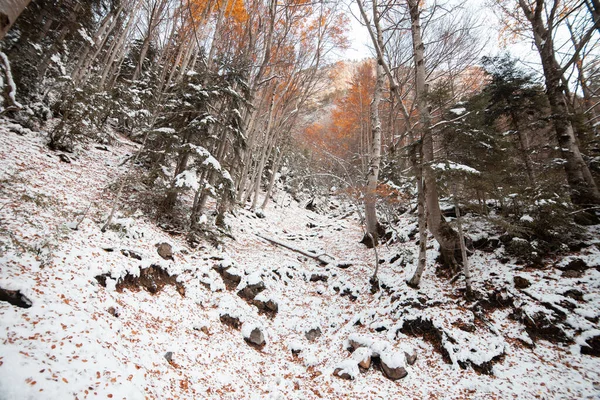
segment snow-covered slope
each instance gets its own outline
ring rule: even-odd
[[[244,209],[227,218],[235,240],[227,238],[219,249],[207,245],[191,250],[180,236],[169,236],[140,213],[119,216],[115,230],[99,231],[112,199],[111,185],[119,175],[119,164],[135,147],[125,140],[105,151],[92,146],[66,164],[44,146],[44,138],[35,132],[20,136],[3,128],[0,134],[0,289],[18,290],[32,302],[31,308],[21,308],[0,300],[0,399],[66,399],[70,398],[159,399],[284,399],[593,398],[600,394],[600,359],[579,352],[586,339],[598,334],[599,272],[593,268],[584,270],[578,278],[561,278],[561,270],[518,270],[514,264],[500,264],[492,254],[476,252],[472,259],[476,287],[482,291],[506,287],[513,306],[486,307],[477,318],[478,308],[463,300],[456,288],[434,275],[433,256],[419,291],[407,287],[404,282],[412,267],[413,242],[380,248],[382,290],[371,295],[369,279],[373,271],[374,253],[358,243],[362,236],[356,213],[348,215],[353,207],[333,199],[327,216],[308,211],[280,192],[262,219]],[[559,304],[568,286],[584,292],[567,317],[564,344],[538,340],[534,347],[523,324],[510,315],[514,309],[551,314],[542,303]],[[378,355],[392,367],[405,368],[407,376],[398,380],[387,379],[379,366],[366,370],[355,367],[367,354]],[[267,241],[260,236],[278,240],[291,247],[352,262],[351,267],[321,266],[313,259]],[[172,278],[162,275],[155,294],[137,287],[133,277],[151,271],[165,270]],[[532,282],[525,294],[515,288],[511,277],[516,273]],[[172,245],[173,259],[161,258],[156,246],[162,242]],[[263,333],[265,345],[247,343],[255,327]],[[591,266],[598,252],[593,246],[583,256]],[[333,374],[339,368],[355,379],[345,380]],[[347,347],[369,347],[352,356]],[[405,353],[418,355],[412,366]],[[89,211],[76,230],[75,225],[88,207]],[[118,284],[129,274],[125,286]],[[236,317],[241,327],[234,328]]]

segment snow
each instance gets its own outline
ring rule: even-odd
[[[59,69],[61,74],[64,75],[66,75],[66,69],[59,55],[57,54],[53,54],[50,58],[53,63],[56,64]]]
[[[96,45],[95,44],[94,40],[91,38],[85,29],[86,28],[81,27],[77,32],[81,35],[80,36],[92,46]]]
[[[221,171],[221,166],[220,164],[213,156],[209,155],[202,163],[203,165],[210,166],[215,170],[217,171]]]
[[[371,349],[367,347],[361,347],[357,349],[352,353],[352,359],[360,363],[373,355],[373,353]]]
[[[525,222],[530,223],[534,222],[534,218],[529,215],[525,214],[520,219],[521,222]]]
[[[191,189],[195,191],[198,190],[199,186],[198,179],[195,171],[191,170],[185,170],[175,177],[175,187],[187,189]]]
[[[359,372],[358,361],[353,359],[348,359],[338,363],[336,366],[336,370],[338,367],[340,370],[339,375],[344,374],[344,373],[350,375],[351,379],[355,379],[359,376],[360,370]]]
[[[390,352],[385,352],[381,354],[381,361],[386,364],[390,368],[398,368],[407,366],[405,361],[406,359],[404,352],[396,351],[388,351]]]
[[[449,110],[450,112],[459,116],[464,114],[467,111],[466,108],[462,107],[457,107],[459,108],[454,108]]]
[[[258,272],[258,271],[251,274],[246,278],[248,286],[249,285],[254,285],[258,284],[263,281],[262,280],[260,272]]]
[[[473,168],[466,165],[455,163],[451,161],[446,161],[448,162],[433,164],[431,168],[443,171],[458,171],[476,175],[478,175],[481,173],[479,171]]]
[[[387,288],[372,296],[367,278],[372,274],[373,252],[356,244],[363,237],[356,213],[340,220],[354,208],[339,201],[339,210],[326,215],[310,212],[283,194],[266,209],[264,220],[243,209],[228,217],[235,240],[225,238],[218,248],[205,243],[193,250],[182,236],[171,236],[154,225],[145,214],[122,208],[115,219],[115,231],[99,232],[114,198],[105,191],[119,175],[121,160],[138,147],[124,138],[108,152],[82,152],[72,164],[60,163],[46,147],[46,138],[34,132],[22,137],[9,131],[6,123],[0,123],[0,170],[2,179],[0,225],[0,287],[20,291],[32,301],[32,308],[22,309],[0,301],[0,399],[110,398],[253,399],[271,398],[298,399],[445,398],[594,398],[600,361],[579,351],[585,340],[597,334],[598,324],[591,321],[600,314],[600,293],[600,251],[594,245],[540,270],[497,261],[496,254],[476,251],[470,256],[474,286],[480,291],[508,286],[515,271],[532,282],[526,293],[560,308],[567,289],[580,289],[584,301],[570,299],[576,308],[567,320],[574,343],[564,346],[537,339],[532,350],[521,343],[533,343],[521,324],[510,318],[511,308],[491,309],[486,315],[489,322],[478,321],[455,287],[435,275],[435,245],[433,241],[420,289],[407,288],[405,281],[413,266],[415,245],[412,241],[380,247],[380,279]],[[184,297],[171,285],[154,295],[142,290],[116,289],[117,279],[107,279],[107,289],[99,285],[94,276],[107,273],[118,279],[152,265],[160,265],[185,287]],[[257,308],[226,288],[214,267],[221,266],[247,283],[262,280],[267,288],[256,300],[276,299],[281,308],[275,317],[259,314]],[[404,365],[404,350],[419,356],[406,378],[392,383],[374,368],[360,374],[357,360],[372,352],[394,365]],[[403,329],[404,321],[420,316],[444,332],[444,344],[455,364],[446,364],[434,345]],[[318,249],[338,259],[352,259],[355,263],[348,269],[319,265],[315,261],[260,239],[257,234],[265,234],[302,249]],[[510,285],[509,295],[530,315],[541,312],[551,317],[552,310]],[[263,327],[269,338],[268,346],[260,352],[244,343],[244,336],[251,327]],[[503,352],[504,356],[494,364],[492,376],[456,366],[462,362],[483,363]],[[577,257],[591,266],[578,278],[563,278],[561,268]],[[485,220],[465,219],[465,229],[480,236],[497,237]],[[242,319],[241,331],[223,325],[218,317],[226,312]],[[175,260],[164,260],[156,253],[156,243],[172,243]],[[414,216],[402,216],[399,237],[415,230]],[[67,227],[92,202],[92,207],[75,232]],[[316,341],[308,342],[303,333],[318,326],[323,333]],[[351,383],[331,375],[338,366],[355,378]],[[349,338],[363,344],[351,355],[345,348]],[[123,256],[121,248],[141,253],[142,261]],[[309,282],[313,272],[327,276],[327,282]],[[460,329],[461,324],[474,325],[475,333]],[[164,359],[165,352],[173,352],[172,364]],[[393,264],[386,262],[399,253],[403,256]],[[119,318],[108,313],[108,307],[117,309]],[[341,296],[345,288],[358,297]],[[301,351],[295,358],[290,350]]]
[[[242,324],[241,332],[243,337],[248,339],[251,335],[254,330],[257,329],[261,330],[261,332],[265,333],[264,329],[261,324],[257,321],[247,321]],[[266,334],[265,336],[265,341],[266,339]]]
[[[167,127],[161,127],[159,128],[154,128],[153,131],[154,132],[166,134],[174,134],[176,133],[175,129]]]

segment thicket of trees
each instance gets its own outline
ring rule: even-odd
[[[317,89],[323,66],[330,62],[330,52],[347,45],[344,33],[346,17],[337,4],[299,1],[280,2],[272,0],[244,2],[240,0],[212,1],[125,0],[67,1],[40,0],[31,2],[2,42],[3,53],[13,66],[12,73],[22,107],[7,103],[3,112],[25,124],[43,126],[49,131],[49,147],[69,152],[85,141],[111,141],[115,132],[124,133],[141,144],[140,152],[130,161],[143,166],[143,181],[153,195],[156,212],[165,218],[178,214],[177,223],[193,231],[201,229],[199,223],[210,198],[216,200],[217,224],[223,224],[225,214],[233,205],[250,203],[254,210],[267,205],[274,182],[310,97]],[[181,214],[181,196],[190,193],[194,203]],[[128,186],[123,180],[116,193],[117,201]],[[267,195],[260,190],[266,179]]]
[[[483,45],[481,26],[463,8],[407,1],[401,4],[377,0],[356,0],[362,22],[368,28],[376,58],[357,66],[347,92],[337,102],[329,122],[313,124],[306,132],[307,138],[326,137],[316,152],[335,155],[345,163],[344,171],[353,170],[360,177],[365,201],[366,235],[376,240],[381,231],[369,197],[389,192],[390,188],[411,194],[411,208],[418,213],[420,248],[418,268],[410,283],[418,286],[426,261],[425,239],[428,230],[439,244],[443,262],[455,272],[461,265],[468,278],[466,242],[461,230],[460,210],[485,216],[510,235],[537,241],[533,247],[506,246],[512,252],[546,254],[563,249],[578,232],[572,221],[582,224],[597,222],[597,127],[598,91],[589,89],[598,85],[598,20],[592,2],[524,1],[497,1],[496,12],[503,17],[506,40],[529,38],[541,61],[541,79],[509,56],[480,58]],[[442,214],[441,201],[446,212],[457,218],[450,224]],[[379,112],[368,110],[377,103]]]
[[[494,8],[504,21],[505,38],[529,38],[542,63],[542,81],[506,55],[482,59],[482,24],[461,7],[415,1],[355,0],[360,17],[370,36],[375,56],[357,65],[344,93],[334,93],[330,119],[313,122],[323,103],[315,101],[336,72],[333,53],[346,46],[347,6],[339,2],[243,0],[36,0],[7,2],[9,8],[0,8],[0,35],[8,31],[1,43],[4,99],[2,114],[48,131],[50,148],[68,152],[89,141],[110,142],[117,131],[140,143],[140,149],[125,166],[106,228],[132,182],[124,177],[135,175],[152,199],[149,208],[157,217],[186,230],[194,243],[203,231],[209,208],[214,211],[216,225],[225,227],[225,214],[236,206],[247,206],[259,212],[267,206],[281,168],[295,169],[296,184],[324,169],[364,204],[365,244],[375,246],[383,240],[381,198],[396,199],[388,213],[417,212],[420,242],[418,268],[410,283],[417,287],[426,261],[426,239],[428,230],[439,244],[444,264],[469,276],[466,244],[460,221],[461,211],[486,215],[511,235],[537,239],[539,251],[558,251],[574,230],[571,222],[594,223],[600,198],[597,182],[599,168],[598,113],[600,59],[597,50],[600,28],[598,5],[594,1],[522,0],[496,0]],[[452,223],[443,215],[450,205],[456,218]]]

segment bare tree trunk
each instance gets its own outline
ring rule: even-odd
[[[513,110],[510,114],[514,128],[517,132],[519,140],[520,149],[521,157],[525,166],[526,171],[530,186],[536,182],[535,181],[533,170],[531,163],[531,159],[529,153],[529,143],[528,138],[526,132],[522,131],[519,126],[518,119]]]
[[[461,252],[462,260],[462,271],[465,278],[466,292],[466,296],[468,299],[471,298],[473,293],[472,290],[469,262],[467,255],[466,247],[465,242],[462,225],[462,221],[461,217],[456,188],[456,184],[454,182],[453,187],[453,194],[455,207],[456,219],[458,231]]]
[[[536,9],[531,9],[529,4],[523,0],[519,0],[519,5],[532,26],[535,44],[541,58],[546,86],[546,95],[548,99],[553,117],[553,124],[562,156],[565,161],[564,166],[566,176],[570,189],[570,196],[573,203],[580,206],[600,205],[600,193],[588,167],[584,160],[577,143],[572,123],[569,117],[569,111],[564,89],[561,85],[564,77],[564,71],[557,62],[553,40],[553,34],[554,26],[546,27],[543,18],[544,0],[536,0]],[[550,15],[553,16],[558,3],[556,1]],[[548,24],[555,24],[553,17]],[[578,46],[582,46],[585,42],[580,42]]]
[[[222,4],[221,9],[218,14],[214,34],[213,40],[212,40],[207,59],[207,70],[212,71],[214,59],[218,41],[218,36],[216,36],[221,34],[221,28],[224,18],[225,13],[230,3],[230,0],[225,0],[224,4]]]
[[[130,32],[131,27],[135,21],[135,12],[137,12],[137,7],[131,10],[129,19],[120,36],[110,47],[101,65],[104,65],[99,84],[99,88],[103,88],[110,73],[115,67],[115,63],[120,63],[125,47],[125,42]]]
[[[376,204],[377,196],[376,194],[381,157],[381,122],[379,112],[379,108],[382,96],[384,81],[384,74],[381,65],[377,63],[376,68],[376,80],[373,98],[371,105],[371,120],[372,142],[369,170],[367,176],[367,183],[365,197],[365,211],[366,237],[373,240],[365,240],[366,247],[374,247],[378,245],[378,222],[376,212]]]
[[[279,153],[276,157],[273,164],[272,172],[267,190],[264,200],[260,209],[264,211],[268,203],[274,186],[276,175],[278,173],[280,164],[283,158],[284,150],[280,149]]]
[[[153,5],[153,6],[148,24],[147,30],[140,53],[138,61],[132,79],[134,81],[138,79],[142,71],[143,64],[150,46],[151,41],[154,30],[155,21],[157,12],[158,3],[156,0]]]
[[[258,111],[261,107],[258,105],[254,104],[254,109],[249,109],[245,123],[249,137],[248,141],[247,150],[243,158],[243,165],[238,187],[237,201],[245,204],[247,195],[247,186],[249,183],[251,188],[252,180],[248,181],[248,172],[252,163],[252,152],[255,140],[258,133],[255,129],[256,121],[258,117]],[[263,76],[270,61],[273,42],[273,35],[275,22],[277,2],[276,0],[270,0],[268,28],[265,39],[265,46],[260,65],[256,74],[252,79],[249,104],[252,104],[255,100],[257,89]],[[264,99],[264,95],[260,102],[261,104]]]
[[[273,124],[275,100],[275,89],[272,95],[269,111],[268,121],[265,133],[265,141],[259,164],[255,173],[255,177],[253,183],[253,187],[252,192],[254,192],[253,203],[252,201],[251,209],[255,209],[260,188],[260,184],[263,170],[265,164],[268,157],[268,153],[270,149],[271,136],[275,136],[271,133]]]
[[[24,10],[30,2],[30,0],[2,0],[0,3],[0,40],[3,39],[6,34],[10,29],[18,17]]]
[[[439,245],[444,262],[447,266],[455,267],[456,261],[454,255],[458,239],[456,233],[445,220],[440,210],[435,172],[431,165],[434,160],[434,148],[431,127],[431,119],[427,97],[425,54],[425,47],[422,39],[419,4],[417,0],[407,0],[411,21],[411,29],[415,68],[415,87],[417,99],[417,107],[420,117],[422,135],[423,157],[422,161],[423,167],[423,173],[426,189],[426,199],[429,228]]]
[[[417,145],[413,150],[411,156],[411,161],[415,172],[417,184],[418,219],[419,239],[419,250],[417,263],[417,267],[412,277],[406,282],[410,286],[416,288],[420,285],[421,278],[426,266],[427,256],[427,233],[426,229],[427,223],[427,218],[425,204],[425,190],[423,182],[422,164],[417,159],[416,154],[418,150],[422,160],[422,156],[421,145]]]
[[[97,58],[101,51],[104,47],[111,33],[116,27],[120,14],[124,8],[122,4],[119,8],[107,14],[93,38],[94,44],[91,46],[87,46],[82,54],[76,67],[72,74],[73,79],[76,84],[79,84],[84,81],[92,64]],[[95,49],[93,56],[89,56],[90,52],[94,50]]]

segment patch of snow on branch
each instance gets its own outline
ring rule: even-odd
[[[466,112],[466,108],[462,107],[457,108],[451,109],[449,111],[454,114],[459,115],[459,116],[462,115]]]
[[[437,170],[444,171],[459,171],[477,175],[481,174],[479,171],[473,168],[466,165],[462,164],[455,163],[451,161],[446,161],[448,162],[433,164],[432,168]]]
[[[175,187],[186,189],[198,190],[199,186],[197,176],[195,171],[191,170],[186,170],[179,174],[175,179]]]

